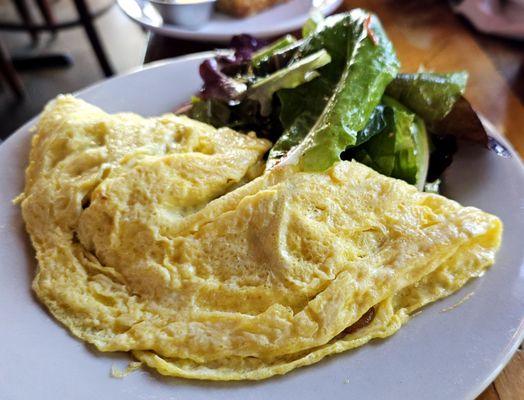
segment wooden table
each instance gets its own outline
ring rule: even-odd
[[[416,71],[420,68],[444,72],[448,71],[467,70],[470,75],[466,96],[478,111],[485,115],[510,141],[524,159],[524,42],[520,42],[492,37],[478,33],[463,19],[453,14],[445,1],[439,0],[346,0],[340,11],[356,7],[366,8],[378,15],[395,46],[405,72]],[[492,384],[476,400],[524,400],[524,352],[521,347],[511,361]],[[200,51],[209,50],[220,45],[209,43],[198,43],[167,38],[152,34],[149,39],[144,62]]]

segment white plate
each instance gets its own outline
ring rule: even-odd
[[[517,156],[507,160],[473,146],[461,150],[447,176],[447,194],[465,204],[478,206],[501,217],[505,225],[503,243],[495,265],[481,278],[475,280],[454,295],[427,307],[396,334],[385,340],[376,340],[361,348],[328,358],[313,366],[301,368],[286,375],[259,382],[212,383],[162,377],[147,368],[122,379],[110,378],[112,364],[123,368],[130,359],[127,355],[100,353],[74,338],[42,308],[32,295],[30,287],[36,266],[30,243],[24,231],[19,208],[10,202],[22,190],[24,169],[27,162],[33,120],[0,145],[0,338],[1,348],[0,377],[0,399],[18,400],[95,399],[302,399],[473,399],[491,382],[516,350],[524,335],[524,250],[522,244],[524,221],[524,170]],[[210,52],[155,64],[143,70],[110,79],[80,92],[78,96],[111,112],[132,111],[147,115],[155,115],[173,110],[199,88],[198,65]],[[460,301],[470,293],[475,294],[459,307],[447,312],[441,310]]]
[[[246,18],[235,18],[219,13],[214,13],[209,23],[198,29],[189,29],[173,25],[164,24],[159,14],[147,0],[118,0],[119,7],[132,19],[146,28],[163,35],[177,38],[201,41],[226,42],[230,40],[232,36],[245,33],[261,38],[271,38],[301,28],[313,10],[317,9],[325,15],[332,13],[342,4],[342,0],[290,0],[284,4],[278,5],[256,15]]]

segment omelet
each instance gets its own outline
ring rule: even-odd
[[[324,172],[302,172],[292,165],[282,165],[264,173],[264,156],[271,144],[265,140],[228,129],[217,129],[182,116],[169,115],[149,119],[128,113],[111,115],[72,96],[59,96],[44,109],[33,138],[25,189],[20,198],[23,217],[37,255],[38,269],[32,285],[38,298],[73,334],[104,352],[125,351],[162,374],[195,379],[224,380],[263,379],[320,361],[326,357],[393,334],[422,306],[452,293],[492,265],[501,239],[502,224],[498,218],[473,207],[465,207],[442,196],[421,192],[405,182],[384,176],[357,162],[340,161]]]

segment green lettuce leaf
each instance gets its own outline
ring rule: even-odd
[[[365,128],[357,133],[357,140],[354,146],[358,146],[363,143],[364,143],[383,130],[386,126],[387,122],[385,116],[385,105],[379,104],[373,111],[373,112]]]
[[[317,28],[325,19],[322,13],[317,9],[312,12],[310,16],[302,28],[302,37],[307,37],[314,33],[314,32]]]
[[[253,54],[251,61],[252,66],[255,68],[259,68],[263,63],[267,62],[273,55],[279,51],[284,49],[292,45],[298,41],[293,35],[288,34],[279,39],[273,43],[259,50]]]
[[[352,158],[368,166],[385,175],[404,180],[409,183],[415,185],[422,191],[425,183],[429,159],[429,146],[424,121],[401,104],[393,99],[383,96],[382,118],[385,123],[381,131],[375,134],[363,144],[350,150],[345,153],[345,158]]]
[[[387,95],[394,98],[414,112],[424,120],[430,130],[450,112],[457,101],[463,95],[469,75],[465,72],[456,72],[442,74],[436,73],[399,74],[388,86],[386,90]]]
[[[276,142],[275,151],[270,152],[270,159],[284,155],[283,148],[299,144],[294,150],[299,157],[303,170],[325,170],[340,158],[340,153],[350,146],[354,146],[358,140],[358,133],[365,128],[374,110],[378,105],[386,87],[398,73],[399,63],[392,45],[375,16],[361,9],[355,9],[348,13],[328,18],[306,39],[289,65],[323,48],[330,54],[332,62],[319,70],[320,77],[313,81],[297,88],[307,99],[297,93],[293,95],[278,93],[282,103],[281,118],[285,130],[280,143]],[[294,119],[290,118],[285,112],[290,112]]]
[[[281,103],[280,120],[286,129],[274,144],[269,153],[266,168],[269,169],[278,163],[294,148],[303,141],[309,131],[322,112],[326,104],[321,99],[330,96],[332,85],[330,85],[322,75],[311,82],[291,90],[281,90],[277,92],[279,98]]]
[[[227,125],[229,122],[231,111],[229,107],[221,101],[215,100],[204,100],[197,97],[193,97],[192,102],[191,117],[199,121],[218,127]]]
[[[271,107],[273,96],[279,89],[290,89],[295,88],[318,77],[319,73],[316,70],[331,62],[331,56],[323,49],[314,53],[289,66],[274,73],[258,80],[245,92],[245,98],[260,102],[260,112],[262,116],[267,116],[271,113],[272,107]]]

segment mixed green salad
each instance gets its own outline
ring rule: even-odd
[[[231,43],[234,51],[218,52],[215,58],[204,61],[199,69],[204,84],[199,94],[193,98],[189,113],[191,117],[218,127],[227,126],[243,132],[253,131],[275,143],[268,154],[267,168],[272,168],[286,158],[295,157],[304,169],[311,171],[324,170],[340,159],[355,159],[386,175],[404,180],[422,190],[438,191],[439,177],[450,163],[457,148],[457,139],[474,141],[504,156],[509,155],[502,146],[487,135],[477,115],[463,96],[468,76],[466,72],[438,73],[399,73],[400,63],[393,47],[376,16],[361,9],[324,18],[315,15],[303,27],[303,38],[299,40],[288,34],[270,45],[247,35],[236,36]]]

